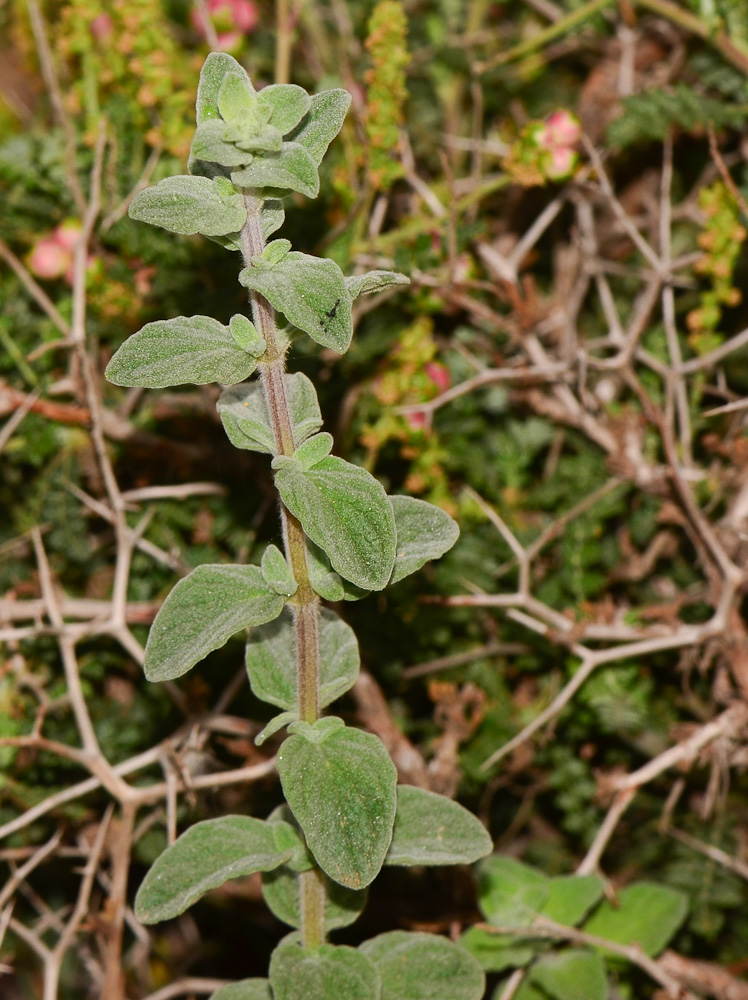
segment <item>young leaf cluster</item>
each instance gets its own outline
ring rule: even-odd
[[[548,997],[552,1000],[606,1000],[609,996],[608,972],[622,957],[602,947],[563,947],[565,930],[579,927],[586,935],[620,946],[634,946],[651,959],[660,954],[683,923],[688,911],[687,895],[669,887],[648,882],[635,883],[619,891],[615,904],[604,898],[604,881],[594,874],[551,877],[513,858],[494,856],[481,862],[478,869],[478,900],[487,924],[467,931],[461,941],[487,972],[505,972],[514,968],[527,970],[516,996],[523,1000],[537,1000]],[[533,925],[538,925],[538,934],[533,936]]]
[[[233,57],[213,53],[203,66],[197,98],[197,126],[186,176],[168,178],[132,199],[130,217],[182,234],[201,233],[243,253],[239,282],[250,291],[252,315],[234,315],[227,327],[206,316],[180,317],[148,324],[120,347],[107,368],[107,377],[117,385],[150,387],[217,382],[225,387],[217,405],[227,436],[235,446],[269,455],[282,508],[284,550],[268,544],[258,565],[202,564],[172,588],[153,624],[145,651],[145,676],[157,682],[177,679],[238,632],[250,629],[245,658],[253,694],[281,710],[258,738],[259,743],[285,726],[289,730],[276,759],[286,805],[264,820],[237,814],[195,824],[159,857],[141,885],[135,907],[138,918],[147,924],[177,916],[206,893],[231,879],[261,872],[266,905],[284,922],[301,931],[286,938],[272,955],[268,980],[248,980],[219,990],[217,1000],[318,998],[322,1000],[417,1000],[422,997],[479,1000],[484,974],[470,953],[443,938],[400,932],[382,935],[357,949],[327,944],[327,932],[355,920],[365,903],[367,888],[383,866],[468,864],[491,852],[491,840],[477,819],[450,799],[418,788],[398,787],[395,767],[380,739],[319,712],[351,687],[359,671],[358,645],[350,627],[320,600],[354,600],[404,578],[447,551],[457,539],[458,527],[445,511],[408,496],[390,497],[368,471],[331,454],[334,439],[324,431],[314,384],[305,375],[285,372],[285,357],[294,327],[325,347],[346,351],[353,333],[352,304],[355,297],[408,281],[401,275],[377,271],[347,278],[332,260],[296,253],[287,239],[266,240],[283,221],[282,198],[292,193],[316,196],[320,159],[339,129],[351,98],[342,90],[310,96],[296,85],[269,86],[258,92]],[[287,329],[277,328],[275,314],[283,316]]]

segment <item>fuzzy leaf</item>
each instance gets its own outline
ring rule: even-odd
[[[222,79],[218,93],[217,102],[220,115],[227,122],[239,121],[251,114],[257,106],[258,100],[257,95],[246,75],[235,71],[229,71]]]
[[[442,509],[424,501],[405,496],[394,496],[389,498],[395,518],[397,545],[395,561],[389,583],[395,583],[419,569],[428,561],[440,557],[454,545],[459,535],[459,528],[456,522]]]
[[[262,388],[259,383],[238,386],[222,393],[216,405],[228,437],[235,447],[271,454],[275,452],[274,436]],[[315,388],[308,377],[302,373],[285,374],[284,379],[294,433],[295,442],[297,447],[323,425]]]
[[[295,459],[275,458],[274,463],[276,470],[275,483],[284,505],[300,521],[305,532],[313,542],[324,550],[335,570],[358,587],[379,591],[387,585],[394,563],[396,542],[394,516],[388,498],[379,482],[365,470],[330,455],[307,471]]]
[[[269,980],[260,978],[252,978],[228,984],[222,987],[211,996],[210,1000],[273,1000]]]
[[[296,449],[293,456],[302,466],[306,471],[312,468],[329,455],[333,445],[333,436],[326,432],[321,432],[311,437]]]
[[[232,168],[248,165],[254,158],[254,152],[243,149],[227,138],[228,128],[225,122],[219,119],[207,121],[197,127],[190,149],[190,158],[194,161],[218,164],[223,167]]]
[[[283,608],[284,600],[267,586],[258,566],[212,564],[199,566],[176,584],[161,607],[151,628],[145,652],[145,676],[152,681],[172,680],[184,674],[210,652],[221,647],[232,635],[248,626],[262,625],[276,618]]]
[[[483,861],[478,867],[478,895],[480,908],[488,921],[496,926],[525,928],[531,924],[547,901],[549,894],[549,879],[542,873],[512,858],[504,856],[493,856]]]
[[[206,893],[232,879],[248,875],[254,872],[272,870],[290,859],[293,850],[278,851],[272,825],[248,816],[224,816],[195,824],[162,853],[148,872],[138,892],[135,903],[135,914],[142,923],[149,924],[172,918],[180,914]]]
[[[298,876],[288,865],[284,865],[263,876],[262,882],[264,899],[267,906],[279,920],[295,928],[301,928],[300,882]],[[368,889],[354,890],[341,885],[322,874],[325,887],[325,927],[327,931],[350,925],[357,919],[365,907],[368,895]]]
[[[289,612],[267,626],[252,630],[247,647],[246,660],[251,686],[255,696],[281,708],[291,710],[297,708],[297,669],[294,624]],[[351,688],[357,678],[360,664],[357,639],[352,629],[333,612],[322,608],[320,616],[320,707],[325,707]]]
[[[363,943],[358,949],[373,962],[380,973],[382,984],[381,1000],[481,1000],[485,987],[485,978],[479,963],[464,948],[438,935],[395,931],[382,934]]]
[[[608,984],[604,962],[600,955],[590,949],[581,948],[565,950],[543,956],[530,969],[530,981],[539,987],[554,1000],[607,1000],[609,995]]]
[[[334,880],[350,888],[361,889],[367,886],[381,869],[391,840],[396,806],[396,770],[384,746],[376,736],[341,725],[331,727],[335,719],[325,718],[311,727],[296,723],[290,728],[295,731],[282,745],[276,761],[285,797],[305,835],[308,846],[320,867]]]
[[[270,123],[284,135],[294,129],[311,108],[311,99],[303,88],[289,84],[275,84],[263,88],[258,94],[258,101],[271,109]]]
[[[285,597],[290,597],[296,592],[298,585],[284,556],[276,546],[271,544],[264,551],[261,561],[261,570],[264,580],[273,591]]]
[[[340,89],[331,89],[312,96],[310,111],[288,138],[300,144],[306,149],[316,166],[320,164],[328,147],[340,130],[351,103],[351,96],[347,91]]]
[[[548,896],[541,910],[541,914],[558,923],[573,927],[580,923],[591,909],[601,900],[604,890],[603,879],[593,875],[580,876],[570,875],[550,879],[548,885]]]
[[[156,225],[176,233],[188,235],[198,233],[208,236],[221,236],[239,231],[246,220],[247,214],[242,193],[236,192],[225,178],[209,179],[205,177],[181,175],[167,178],[155,186],[138,192],[130,203],[129,214],[132,219]]]
[[[343,579],[333,570],[326,554],[317,546],[308,541],[307,548],[307,558],[310,581],[314,590],[324,599],[333,602],[344,600],[358,600],[368,595],[370,591],[356,587],[348,581]]]
[[[261,216],[263,235],[264,239],[268,240],[270,236],[282,226],[285,219],[285,213],[282,201],[278,199],[265,199],[262,207]]]
[[[246,379],[256,368],[256,361],[237,345],[229,328],[208,316],[192,316],[149,323],[123,343],[109,362],[105,374],[107,379],[116,385],[158,388],[188,383],[203,384],[214,382],[233,385]]]
[[[373,294],[393,286],[410,284],[410,279],[406,276],[397,272],[381,270],[375,270],[359,275],[345,277],[346,286],[352,300],[363,294]]]
[[[307,333],[318,343],[342,353],[350,346],[353,328],[352,323],[351,302],[342,272],[335,262],[327,258],[318,258],[292,250],[273,268],[250,266],[240,272],[239,281],[246,287],[263,295],[276,310],[283,313],[290,323]]]
[[[397,787],[397,809],[391,845],[385,860],[385,865],[421,865],[428,866],[462,864],[469,864],[490,853],[493,847],[492,840],[479,820],[464,807],[444,796],[414,786],[402,785]]]
[[[280,189],[284,191],[295,191],[314,199],[319,194],[319,179],[317,168],[308,153],[300,144],[293,142],[283,142],[279,151],[275,152],[269,151],[260,156],[255,157],[249,165],[232,173],[232,180],[236,187],[258,189],[267,188]]]
[[[689,910],[688,897],[682,892],[668,886],[645,882],[641,882],[624,888],[619,893],[616,907],[605,899],[583,926],[585,932],[624,945],[638,944],[648,956],[655,957],[664,949],[683,922]]]
[[[236,314],[231,318],[229,326],[231,335],[236,345],[248,354],[254,357],[261,356],[265,351],[267,345],[251,321],[246,317],[240,314]]]
[[[281,729],[298,720],[298,713],[294,711],[285,711],[272,718],[257,735],[254,739],[255,746],[262,746],[267,740]]]
[[[272,267],[281,261],[288,253],[291,249],[292,243],[286,239],[277,239],[267,244],[263,250],[259,258],[256,258],[257,265],[266,264]]]
[[[314,951],[306,949],[295,943],[281,944],[274,950],[270,963],[270,979],[274,1000],[380,1000],[379,975],[374,965],[359,951],[347,946],[324,945]]]
[[[249,77],[241,65],[231,56],[226,53],[218,52],[211,52],[207,57],[201,69],[197,95],[196,110],[196,119],[198,125],[207,120],[220,118],[220,113],[218,105],[218,96],[225,77],[231,73],[237,74],[244,79],[249,89],[254,91]]]

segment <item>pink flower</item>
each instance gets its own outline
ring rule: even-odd
[[[546,120],[544,132],[539,138],[540,144],[549,149],[572,146],[578,142],[581,136],[581,127],[577,117],[567,111],[563,110],[554,113]]]
[[[74,254],[75,247],[82,230],[82,225],[77,219],[68,219],[56,227],[51,238],[60,246]]]
[[[104,42],[109,40],[113,34],[114,24],[111,16],[107,13],[102,13],[95,17],[89,24],[89,30],[93,38],[99,42]]]
[[[243,35],[250,33],[256,26],[259,18],[257,8],[251,0],[207,0],[205,6],[217,33],[218,48],[226,52],[234,49],[241,43]],[[194,28],[203,38],[207,38],[207,28],[200,10],[193,8],[190,14],[191,22]]]
[[[64,247],[60,246],[52,236],[47,236],[37,242],[32,251],[28,260],[29,269],[36,277],[48,280],[52,280],[63,276],[70,264],[71,255]]]

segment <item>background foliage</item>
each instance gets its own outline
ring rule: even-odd
[[[147,867],[183,824],[227,810],[263,815],[280,800],[271,739],[259,749],[251,742],[269,716],[249,694],[237,641],[175,686],[146,684],[140,665],[149,621],[180,575],[205,562],[256,562],[255,546],[277,538],[274,504],[262,462],[231,449],[218,420],[212,387],[126,392],[104,383],[102,369],[126,336],[154,318],[201,312],[225,323],[244,301],[224,252],[198,238],[174,236],[129,220],[125,208],[135,189],[185,169],[198,69],[210,45],[228,47],[258,83],[289,78],[311,90],[344,85],[354,96],[352,113],[322,168],[322,198],[289,204],[284,232],[298,250],[328,254],[349,270],[391,266],[412,276],[412,288],[374,310],[358,299],[353,347],[344,357],[294,343],[294,366],[313,377],[340,455],[364,465],[387,485],[436,501],[461,521],[461,541],[445,559],[386,593],[343,608],[360,639],[366,671],[344,704],[346,716],[383,737],[403,780],[458,798],[485,820],[500,854],[547,876],[601,874],[613,904],[639,884],[677,892],[669,952],[654,947],[653,969],[622,959],[605,963],[611,997],[675,996],[673,982],[702,997],[747,996],[746,717],[748,641],[743,618],[747,516],[745,239],[748,222],[748,16],[745,1],[420,0],[190,3],[7,0],[0,4],[0,504],[0,855],[8,882],[0,891],[0,985],[10,998],[94,996],[161,997],[208,994],[220,979],[266,974],[267,956],[285,930],[263,907],[256,879],[235,882],[148,936],[128,908]],[[337,934],[343,944],[404,927],[459,935],[485,920],[504,927],[486,901],[492,885],[466,871],[388,872],[374,886],[362,920]],[[547,1000],[550,953],[524,978],[476,938],[498,995]],[[134,808],[112,775],[120,764],[139,797]]]

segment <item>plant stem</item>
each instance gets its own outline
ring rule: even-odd
[[[295,622],[298,690],[298,711],[300,720],[312,723],[319,719],[319,600],[310,583],[304,532],[299,521],[281,504],[280,510],[286,556],[298,588],[291,604]],[[285,349],[279,338],[272,306],[262,295],[252,291],[250,295],[254,324],[268,346],[259,368],[261,380],[279,455],[292,456],[296,448],[285,382]],[[305,947],[316,948],[325,941],[324,917],[325,891],[321,873],[313,869],[301,874],[300,887],[302,934]],[[251,259],[262,253],[265,244],[262,228],[262,200],[250,193],[244,195],[248,214],[240,239],[245,266],[251,266]]]

